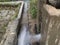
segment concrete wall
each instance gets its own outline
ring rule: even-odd
[[[41,31],[42,35],[44,35],[46,36],[41,39],[44,40],[41,44],[42,45],[60,45],[60,10],[55,8],[56,7],[54,7],[50,5],[45,4],[47,3],[43,3],[41,10],[41,15],[40,15],[42,18],[41,27]]]
[[[22,10],[23,10],[24,2],[23,1],[17,1],[17,2],[4,2],[4,3],[3,2],[0,2],[0,5],[3,5],[3,6],[9,5],[9,6],[12,5],[13,6],[13,5],[19,5],[18,7],[20,8],[18,9],[18,14],[17,11],[15,13],[17,13],[17,17],[13,21],[10,21],[8,24],[7,28],[6,28],[6,31],[4,35],[2,35],[3,37],[2,40],[1,40],[0,45],[17,45],[17,32],[18,32],[18,29],[17,29],[20,23],[21,20],[21,16],[22,16]],[[19,4],[20,4],[20,5]],[[4,8],[5,9],[5,8]]]

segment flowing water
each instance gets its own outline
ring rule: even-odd
[[[18,41],[18,45],[29,45],[29,36],[28,27],[25,25],[24,25],[21,30],[21,33],[19,34]]]
[[[24,7],[24,9],[22,21],[22,27],[20,33],[18,37],[18,45],[29,45],[29,41],[28,40],[29,36],[28,25],[28,18],[27,14],[28,8],[29,0],[22,0],[25,2]],[[26,23],[27,23],[27,24],[26,25]]]
[[[30,28],[26,25],[24,25],[21,29],[20,33],[18,37],[18,45],[30,45],[30,44],[35,42],[39,42],[40,38],[41,38],[41,34],[33,35],[30,34],[28,29]]]
[[[24,0],[25,4],[24,6],[24,10],[22,22],[22,27],[20,33],[18,37],[18,45],[31,45],[32,42],[40,41],[39,40],[41,36],[41,34],[35,35],[31,35],[29,32],[28,19],[27,12],[29,8],[28,9],[29,0]]]

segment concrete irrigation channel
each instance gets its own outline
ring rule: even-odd
[[[24,6],[24,2],[22,1],[15,1],[13,2],[0,2],[0,35],[1,33],[0,38],[0,45],[16,45],[17,43],[17,37],[18,29],[20,28],[20,24],[22,15],[23,8]]]
[[[28,24],[30,23],[28,22],[28,13],[27,12],[28,12],[29,6],[28,5],[29,5],[29,0],[24,0],[24,1],[14,1],[14,2],[0,2],[0,24],[1,26],[0,26],[0,33],[1,35],[0,35],[0,45],[31,45],[32,42],[36,42],[36,41],[39,41],[39,39],[40,39],[41,35],[39,34],[38,35],[32,35],[29,33],[29,25]],[[22,19],[22,22],[21,22]],[[21,28],[21,31],[20,28]],[[24,15],[22,16],[22,15]],[[22,25],[21,24],[22,24]],[[21,27],[20,27],[21,26]]]
[[[28,13],[30,1],[28,0],[23,0],[24,2],[24,10],[23,14],[22,23],[21,22],[22,26],[20,32],[18,36],[18,45],[35,45],[33,44],[31,43],[39,42],[41,35],[41,34],[32,35],[30,32],[29,19],[28,15],[30,15]]]

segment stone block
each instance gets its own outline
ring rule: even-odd
[[[41,29],[41,33],[44,34],[45,34],[46,38],[45,36],[44,44],[41,45],[60,45],[60,9],[56,9],[56,8],[50,5],[46,4],[45,3],[42,7],[41,12],[42,12],[41,17],[42,15],[42,21],[41,26],[42,24]],[[43,40],[43,39],[42,38],[42,40]]]

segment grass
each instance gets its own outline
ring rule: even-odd
[[[37,0],[30,0],[30,10],[31,16],[34,20],[37,16]]]

